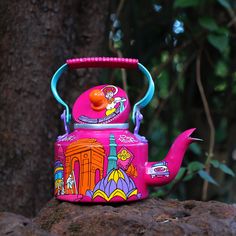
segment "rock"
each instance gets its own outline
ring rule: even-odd
[[[39,236],[48,236],[53,235],[41,229],[29,219],[23,216],[12,213],[6,212],[0,212],[0,234],[1,236],[6,235],[13,236],[34,236],[32,235]]]
[[[236,205],[230,205],[218,202],[203,202],[191,200],[180,202],[176,200],[166,200],[148,199],[143,201],[126,204],[108,205],[91,205],[74,204],[66,202],[60,202],[53,199],[41,210],[39,214],[34,220],[41,228],[57,235],[110,235],[108,236],[117,235],[236,235]]]

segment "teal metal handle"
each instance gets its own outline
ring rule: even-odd
[[[151,75],[147,69],[140,63],[138,63],[138,69],[143,73],[147,80],[149,85],[148,88],[148,89],[144,97],[134,105],[132,116],[132,120],[134,124],[136,123],[135,118],[136,120],[136,115],[138,111],[148,105],[148,104],[151,100],[154,94],[155,90],[155,88],[153,80]]]
[[[56,71],[52,78],[51,83],[51,90],[55,98],[59,103],[65,107],[65,111],[66,123],[69,124],[71,119],[71,115],[70,112],[69,107],[62,99],[59,95],[57,91],[57,84],[59,79],[63,73],[64,72],[68,69],[68,65],[65,63]]]
[[[144,108],[151,100],[154,94],[155,89],[153,80],[150,74],[146,68],[140,63],[137,63],[137,68],[143,73],[147,80],[149,85],[148,84],[148,89],[144,97],[134,105],[132,116],[132,120],[135,125],[136,122],[136,115],[139,113],[140,109]],[[59,103],[65,107],[66,117],[66,123],[69,124],[71,119],[71,116],[69,107],[62,99],[59,95],[57,91],[57,85],[58,81],[61,76],[69,67],[68,63],[66,63],[60,67],[55,73],[52,78],[51,83],[51,90],[55,98]],[[86,68],[89,65],[85,65]],[[105,58],[108,59],[112,59],[110,58]],[[93,66],[93,67],[97,67],[96,66]],[[117,66],[120,67],[120,65]],[[101,66],[97,66],[98,67],[100,67]]]

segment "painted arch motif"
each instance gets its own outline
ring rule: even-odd
[[[132,163],[134,156],[126,147],[117,148],[116,140],[114,135],[110,133],[109,142],[109,150],[106,156],[106,154],[103,145],[95,139],[81,139],[72,143],[66,148],[64,161],[63,165],[58,162],[59,170],[58,167],[56,172],[57,182],[57,192],[64,195],[75,195],[77,199],[81,199],[85,197],[91,199],[91,201],[109,201],[113,200],[117,201],[118,199],[127,200],[130,198],[140,198],[141,196],[138,192],[138,190],[132,177],[137,177],[137,171],[135,167]],[[105,167],[105,158],[107,158],[107,162]],[[59,184],[63,185],[63,189]]]

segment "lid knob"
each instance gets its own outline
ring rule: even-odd
[[[96,111],[100,111],[105,109],[108,103],[103,92],[104,91],[102,91],[98,89],[95,89],[90,92],[89,97],[91,104],[91,108]]]

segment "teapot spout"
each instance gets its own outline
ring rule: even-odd
[[[191,129],[187,130],[182,133],[176,138],[164,160],[156,162],[147,162],[145,165],[146,170],[145,168],[146,173],[145,178],[146,178],[146,182],[148,185],[152,185],[161,186],[169,183],[175,178],[178,173],[181,166],[184,155],[188,147],[192,142],[197,141],[201,141],[203,140],[191,137],[191,134],[195,131],[196,127]]]

